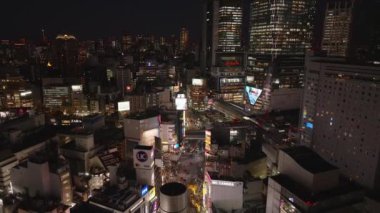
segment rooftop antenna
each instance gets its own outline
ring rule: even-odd
[[[45,41],[45,30],[43,29],[41,29],[42,35],[42,40]]]

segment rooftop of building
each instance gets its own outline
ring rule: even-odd
[[[48,163],[49,172],[54,173],[58,173],[64,171],[68,171],[69,167],[68,162],[62,158],[59,158],[58,156],[51,153],[41,152],[37,152],[39,153],[34,154],[31,156],[29,156],[28,161],[26,161],[22,162],[15,167],[16,168],[21,168],[19,167],[28,168],[29,164],[30,163],[43,165],[42,164]]]
[[[154,110],[150,111],[147,111],[141,112],[130,114],[126,117],[126,119],[141,120],[142,120],[154,117],[159,115],[160,114],[156,111],[152,111]]]
[[[221,122],[217,122],[213,124],[215,129],[220,128],[251,128],[250,123],[244,120],[233,120],[235,121]]]
[[[105,167],[114,165],[118,165],[120,162],[120,160],[118,156],[118,152],[114,152],[110,153],[106,153],[100,154],[98,156],[101,161]]]
[[[105,117],[99,113],[94,113],[83,117],[83,119],[87,119],[91,120],[92,119],[96,119],[100,117]]]
[[[71,150],[83,153],[87,152],[87,150],[76,145],[75,140],[71,140],[70,142],[66,143],[60,147],[62,148],[60,149],[67,150]]]
[[[362,188],[354,183],[344,179],[341,180],[339,185],[335,188],[317,193],[308,190],[302,185],[294,181],[285,175],[280,175],[269,177],[298,197],[306,203],[310,203],[311,204],[319,202],[326,200],[330,198],[341,196],[347,196],[347,194],[355,192],[363,192],[363,188]]]
[[[65,87],[70,88],[68,87],[72,86],[66,83],[50,83],[45,85],[44,84],[43,89],[47,89],[57,87]]]
[[[183,194],[186,193],[187,189],[186,186],[180,183],[174,182],[170,182],[172,183],[166,183],[165,185],[161,186],[160,191],[161,193],[166,195],[169,196],[178,196]]]
[[[94,142],[95,146],[108,145],[113,145],[118,143],[124,140],[124,133],[122,129],[114,127],[104,127],[94,131],[82,128],[77,128],[79,129],[74,128],[74,133],[72,128],[60,128],[59,132],[63,134],[74,135],[94,135]],[[75,140],[70,137],[70,141],[61,146],[61,148],[69,150],[75,150],[80,152],[84,152],[88,151],[82,148],[77,146],[75,142]]]
[[[235,113],[240,116],[242,117],[251,115],[244,110],[244,106],[239,105],[235,103],[226,102],[222,100],[217,100],[219,101],[215,101],[214,106],[215,104],[219,105],[219,106],[231,111],[231,112]]]
[[[130,207],[137,201],[142,197],[140,195],[136,188],[132,188],[132,187],[125,189],[120,190],[116,187],[108,187],[103,190],[98,192],[94,192],[94,196],[89,199],[90,204],[92,203],[91,202],[100,204],[119,211],[124,211]]]
[[[66,34],[58,34],[56,37],[56,39],[67,40],[72,40],[70,39],[75,40],[76,40],[76,37],[72,35]]]
[[[86,213],[90,212],[103,213],[111,213],[114,211],[109,210],[93,205],[90,204],[86,202],[82,202],[70,209],[70,212],[73,213]]]
[[[32,132],[29,134],[25,135],[21,142],[12,145],[12,150],[14,153],[28,148],[38,144],[46,141],[56,136],[56,132],[53,128],[46,126],[45,127],[41,127],[36,129]]]
[[[124,133],[123,129],[114,127],[102,127],[104,128],[97,129],[94,133],[94,138],[95,144],[100,143],[106,142],[108,143],[112,141],[119,141],[124,139]]]
[[[355,60],[351,58],[343,57],[330,57],[318,55],[319,56],[311,56],[311,61],[316,62],[325,63],[329,63],[347,65],[353,65],[360,66],[373,67],[380,68],[380,61],[363,61]]]
[[[317,153],[310,149],[306,147],[302,146],[297,146],[293,147],[287,148],[281,150],[283,151],[296,161],[300,166],[312,173],[319,173],[328,171],[333,170],[337,170],[338,168],[330,164],[317,154]]]
[[[64,205],[60,203],[56,200],[50,199],[45,199],[41,197],[34,197],[36,198],[24,199],[20,204],[19,209],[25,210],[27,212],[54,212],[55,208],[57,211],[55,212],[67,212],[65,211],[71,207]]]
[[[299,117],[300,115],[300,111],[299,109],[294,109],[296,110],[275,111],[262,115],[253,116],[260,122],[263,123],[272,123],[277,127],[282,127],[286,125],[287,124],[293,126],[298,126]]]
[[[41,114],[33,115],[32,116],[27,113],[23,115],[13,119],[9,120],[6,121],[0,124],[0,130],[3,131],[10,129],[18,129],[13,125],[16,125],[22,122],[24,122],[32,119],[40,115]]]
[[[209,175],[212,180],[221,180],[225,181],[238,182],[243,181],[243,178],[239,178],[230,176],[221,175],[220,176],[218,172],[208,172]]]
[[[13,152],[9,149],[0,149],[0,162],[5,160],[14,156]]]
[[[153,146],[148,146],[138,145],[133,148],[137,149],[148,150],[152,150],[153,148]]]
[[[80,127],[76,127],[74,128],[60,128],[60,131],[59,132],[63,134],[76,135],[90,135],[94,134],[94,131],[93,130]]]

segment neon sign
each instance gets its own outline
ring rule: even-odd
[[[224,65],[227,66],[239,66],[240,64],[240,62],[236,60],[231,60],[233,61],[224,61]]]

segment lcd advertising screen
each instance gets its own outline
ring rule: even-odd
[[[262,90],[254,87],[248,86],[246,86],[245,89],[245,91],[247,95],[249,102],[252,105],[254,105],[257,101],[262,92]]]
[[[192,81],[192,85],[195,86],[203,86],[204,82],[204,80],[203,79],[199,79],[193,78]]]
[[[83,90],[83,86],[81,85],[72,85],[71,88],[73,92],[82,92]]]
[[[122,102],[118,102],[118,110],[119,112],[128,111],[130,110],[130,102],[128,101],[124,101]]]
[[[176,110],[187,110],[187,100],[184,94],[178,94],[175,100]]]

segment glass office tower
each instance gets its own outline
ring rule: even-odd
[[[243,17],[241,3],[240,1],[222,0],[220,3],[218,13],[218,46],[217,44],[218,51],[225,52],[235,52],[240,50],[241,46],[241,41],[242,15]]]
[[[286,55],[304,54],[306,49],[310,47],[311,35],[313,23],[313,14],[312,16],[315,0],[253,0],[251,4],[250,33],[250,50],[255,54]]]

